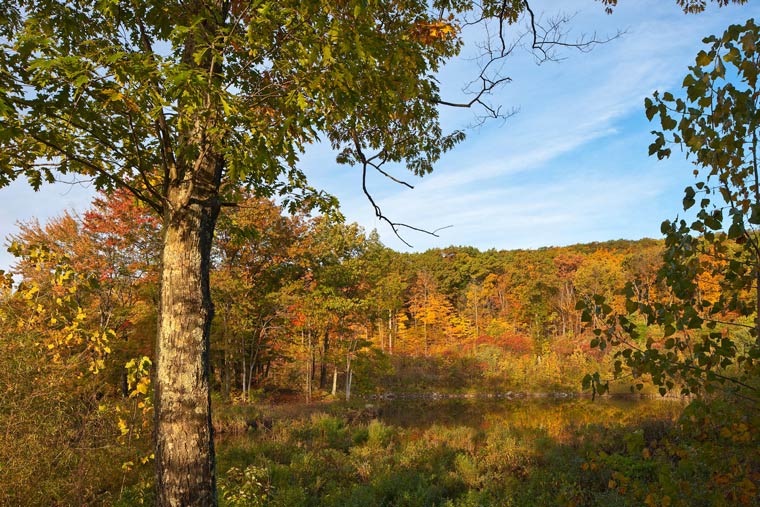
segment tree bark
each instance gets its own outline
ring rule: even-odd
[[[231,372],[231,355],[229,349],[229,331],[227,317],[227,312],[225,312],[223,322],[224,322],[223,329],[223,373],[224,376],[223,381],[223,396],[225,400],[229,400],[230,396],[230,386],[231,382],[230,378]]]
[[[308,354],[306,364],[305,390],[306,398],[306,403],[311,403],[312,399],[312,394],[314,370],[314,349],[312,339],[311,330],[308,331]]]
[[[223,164],[221,157],[206,156],[196,163],[195,171],[187,171],[185,179],[169,189],[164,222],[164,245],[162,257],[161,288],[156,356],[155,393],[157,504],[162,507],[216,506],[215,466],[209,378],[209,336],[213,310],[209,287],[210,256],[213,233],[220,207],[217,196]]]
[[[176,108],[184,120],[174,140],[165,126],[161,131],[161,141],[164,146],[163,217],[163,243],[155,376],[156,480],[158,507],[217,507],[214,445],[211,408],[209,353],[210,329],[214,311],[209,286],[210,260],[214,231],[221,207],[220,191],[225,162],[221,149],[224,133],[218,128],[223,122],[216,92],[207,91],[200,105],[192,100],[179,99]],[[210,2],[187,2],[188,20],[199,14],[204,19],[186,35],[182,57],[183,63],[201,70],[218,84],[221,79],[222,61],[214,56],[219,50],[205,52],[199,62],[196,55],[199,44],[216,41],[229,13],[229,3],[218,0]],[[169,146],[174,142],[179,149],[173,151]]]

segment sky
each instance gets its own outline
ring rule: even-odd
[[[369,184],[374,197],[389,219],[429,230],[441,229],[436,237],[410,231],[402,234],[412,249],[396,238],[388,225],[375,219],[373,209],[361,190],[361,175],[358,168],[338,165],[328,145],[310,146],[301,162],[311,184],[338,197],[346,220],[360,223],[367,231],[377,229],[384,244],[397,250],[418,251],[452,245],[468,245],[483,249],[532,248],[625,238],[660,237],[660,223],[680,213],[683,188],[693,180],[691,164],[676,149],[670,160],[660,161],[646,154],[656,125],[647,123],[642,102],[656,90],[677,92],[706,35],[722,33],[727,26],[760,15],[758,4],[712,8],[700,15],[684,15],[674,0],[622,0],[612,15],[605,14],[601,3],[590,0],[534,0],[531,7],[545,19],[562,12],[571,16],[569,40],[596,34],[600,39],[624,30],[623,36],[583,53],[569,49],[558,53],[562,60],[538,65],[530,52],[517,50],[503,70],[512,80],[491,97],[491,102],[518,112],[505,121],[494,120],[466,131],[468,138],[440,160],[433,173],[420,180],[401,167],[391,167],[393,174],[415,185],[411,190],[373,174]],[[88,186],[63,184],[49,185],[35,193],[22,180],[0,190],[0,237],[15,232],[18,221],[45,220],[68,210],[83,212],[96,192]],[[471,59],[476,48],[469,44],[461,57],[445,67],[438,76],[445,100],[458,101],[465,98],[460,88],[478,72]],[[449,131],[473,125],[477,111],[448,108],[441,110],[442,125]],[[8,269],[13,259],[0,248],[0,269]]]

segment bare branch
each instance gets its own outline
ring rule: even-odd
[[[485,33],[484,40],[477,46],[481,53],[476,57],[480,69],[477,77],[467,84],[462,91],[470,99],[461,101],[437,99],[436,103],[445,106],[463,108],[471,108],[478,105],[484,112],[473,126],[478,126],[488,119],[507,119],[518,112],[514,108],[505,113],[500,106],[493,106],[486,100],[499,86],[512,82],[511,78],[503,73],[505,62],[518,46],[523,46],[522,41],[528,37],[527,49],[536,57],[537,64],[560,60],[556,53],[557,48],[571,48],[583,52],[588,52],[595,46],[609,42],[621,36],[624,32],[619,31],[611,36],[600,38],[595,34],[589,37],[583,36],[574,41],[567,41],[565,27],[573,16],[559,15],[543,22],[535,14],[528,0],[523,1],[524,10],[522,13],[527,20],[527,28],[524,32],[516,34],[510,43],[506,35],[508,27],[516,24],[517,15],[512,8],[512,4],[506,0],[502,0],[501,4],[495,13],[482,11],[476,18],[464,20],[460,27],[482,26]],[[495,21],[497,25],[491,33],[489,22]]]
[[[380,164],[374,164],[372,160],[378,158],[381,154],[377,154],[369,158],[366,157],[362,149],[361,143],[355,132],[352,135],[356,152],[362,165],[362,189],[364,194],[367,198],[375,211],[375,216],[379,219],[389,224],[397,238],[407,246],[413,249],[413,246],[401,236],[400,229],[402,228],[419,232],[436,237],[440,237],[437,232],[444,229],[452,227],[451,225],[438,228],[432,231],[417,227],[404,223],[391,221],[383,212],[374,199],[367,186],[367,177],[368,167],[374,168],[392,180],[411,188],[414,188],[407,183],[396,179],[379,168]]]
[[[622,36],[626,32],[618,30],[615,35],[598,38],[596,33],[587,38],[583,36],[574,42],[566,42],[564,26],[570,22],[573,16],[561,15],[548,19],[545,24],[538,19],[527,0],[524,5],[528,14],[529,31],[532,35],[532,42],[531,49],[538,53],[537,59],[539,64],[549,61],[558,61],[559,59],[553,51],[557,47],[576,49],[581,52],[588,52],[595,46],[610,42]]]
[[[410,189],[414,189],[414,186],[405,181],[401,180],[386,172],[381,167],[385,162],[385,160],[378,164],[371,161],[371,158],[367,160],[367,164],[371,166],[378,172],[389,179]]]

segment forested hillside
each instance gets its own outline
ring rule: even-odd
[[[481,252],[472,247],[451,247],[418,253],[399,253],[383,247],[375,233],[367,233],[355,224],[334,223],[325,217],[284,216],[281,209],[268,200],[248,199],[221,218],[213,258],[212,281],[215,316],[212,328],[212,366],[215,389],[222,397],[246,400],[263,391],[301,392],[308,401],[316,392],[331,392],[338,381],[343,397],[350,378],[355,392],[366,394],[390,391],[483,389],[487,385],[509,390],[544,389],[580,390],[580,378],[603,363],[604,353],[589,350],[589,337],[576,306],[597,294],[605,295],[622,311],[624,286],[630,282],[640,297],[653,301],[668,295],[655,281],[662,255],[663,243],[652,240],[610,242],[526,250]],[[150,356],[156,320],[157,268],[161,230],[155,217],[123,192],[97,201],[81,216],[66,214],[45,224],[27,223],[9,241],[19,258],[14,273],[22,288],[5,298],[41,298],[52,283],[49,272],[64,262],[86,284],[77,288],[75,305],[84,313],[81,326],[102,330],[118,343],[105,356],[112,392],[121,390],[124,365],[132,356]],[[405,371],[399,383],[396,369]]]

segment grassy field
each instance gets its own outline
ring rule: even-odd
[[[389,506],[408,507],[435,506],[456,507],[499,506],[681,506],[757,505],[760,474],[758,416],[733,403],[685,404],[676,401],[554,400],[486,401],[465,400],[397,402],[386,405],[315,404],[308,407],[293,405],[274,407],[225,407],[219,411],[229,431],[218,436],[220,503],[229,506]]]

